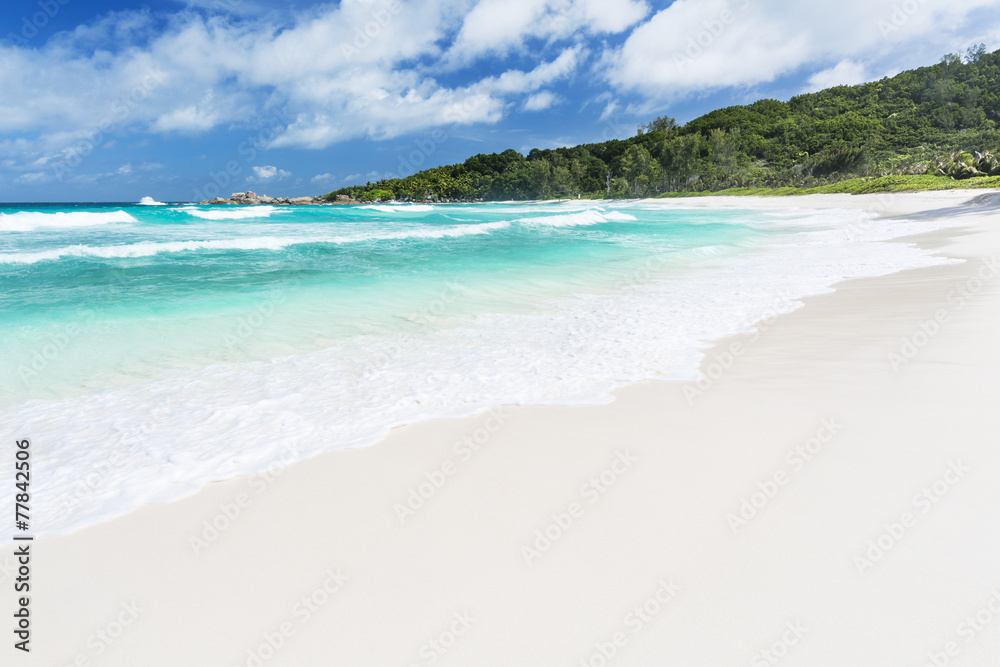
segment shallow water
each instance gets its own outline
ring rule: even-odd
[[[293,207],[228,207],[109,205],[0,206],[0,426],[5,434],[34,441],[37,532],[61,532],[128,511],[143,502],[168,500],[195,490],[206,482],[261,470],[274,458],[373,443],[393,426],[433,417],[465,414],[499,404],[589,403],[610,400],[610,389],[644,379],[696,380],[704,348],[714,339],[749,329],[764,316],[794,309],[802,296],[822,292],[843,278],[879,275],[945,261],[915,247],[883,240],[934,228],[935,223],[885,222],[863,212],[693,208],[678,204],[581,202]]]

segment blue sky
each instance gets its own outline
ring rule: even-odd
[[[136,201],[145,194],[164,201],[185,201],[250,189],[273,195],[319,194],[349,184],[410,173],[420,168],[461,161],[474,153],[568,145],[634,135],[637,124],[665,113],[683,122],[717,107],[873,79],[937,61],[941,56],[984,41],[990,50],[1000,47],[1000,4],[995,0],[841,0],[836,3],[795,0],[432,0],[348,0],[334,4],[299,0],[214,0],[164,1],[6,0],[0,23],[0,201]]]

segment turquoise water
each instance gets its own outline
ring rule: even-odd
[[[575,204],[255,208],[111,205],[0,207],[0,345],[6,352],[0,365],[4,404],[31,398],[55,398],[160,377],[167,371],[315,350],[344,339],[446,326],[483,313],[518,312],[539,308],[552,299],[606,290],[651,254],[674,254],[674,271],[693,261],[696,249],[710,247],[734,251],[767,234],[760,228],[761,214],[708,211],[670,211]]]
[[[844,278],[879,275],[945,261],[910,245],[885,240],[926,230],[929,224],[879,220],[867,212],[746,208],[735,199],[721,202],[586,202],[273,208],[164,205],[2,205],[0,214],[0,432],[32,440],[34,525],[39,533],[60,533],[124,513],[146,502],[164,502],[195,491],[207,482],[265,470],[268,465],[339,448],[373,444],[398,424],[472,413],[500,405],[581,404],[611,401],[613,389],[642,380],[699,381],[699,366],[713,340],[753,329],[755,322],[798,307],[802,296],[827,291]],[[12,486],[11,469],[0,467],[0,485]]]

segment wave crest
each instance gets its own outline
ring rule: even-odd
[[[607,222],[628,221],[636,220],[635,216],[617,211],[606,212],[599,209],[588,209],[583,211],[553,215],[521,218],[516,221],[522,224],[532,226],[564,227],[583,226],[598,224]]]
[[[49,213],[29,211],[22,211],[8,214],[0,212],[0,231],[31,231],[43,228],[68,228],[92,226],[116,223],[133,223],[138,221],[122,209],[114,212],[94,212],[82,211]]]
[[[428,212],[434,210],[434,206],[425,204],[398,204],[396,205],[366,205],[357,207],[358,209],[371,210],[388,213],[405,212]]]
[[[451,227],[320,237],[251,237],[236,239],[225,239],[155,242],[143,242],[126,245],[98,246],[76,245],[36,252],[16,253],[0,253],[0,263],[15,264],[29,264],[66,257],[87,257],[107,259],[144,257],[164,253],[173,253],[203,250],[217,251],[230,250],[261,250],[278,251],[293,245],[324,244],[342,244],[389,240],[453,238],[465,236],[487,234],[492,231],[508,227],[510,223],[505,221]]]
[[[184,212],[195,217],[208,220],[232,220],[254,218],[268,218],[276,211],[276,207],[264,205],[257,205],[250,207],[240,207],[214,208],[210,210],[204,210],[188,207],[180,209]]]

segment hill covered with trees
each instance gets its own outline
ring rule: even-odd
[[[665,116],[640,126],[635,137],[557,149],[534,149],[525,156],[514,150],[472,156],[462,163],[424,170],[409,176],[344,188],[323,196],[332,201],[340,195],[364,201],[391,200],[516,200],[558,197],[633,197],[717,191],[732,188],[791,187],[808,188],[860,177],[917,174],[954,178],[1000,175],[1000,163],[987,151],[1000,145],[1000,50],[989,54],[982,44],[961,55],[948,54],[937,64],[856,86],[839,86],[782,101],[766,99],[748,105],[720,108],[682,125]]]

